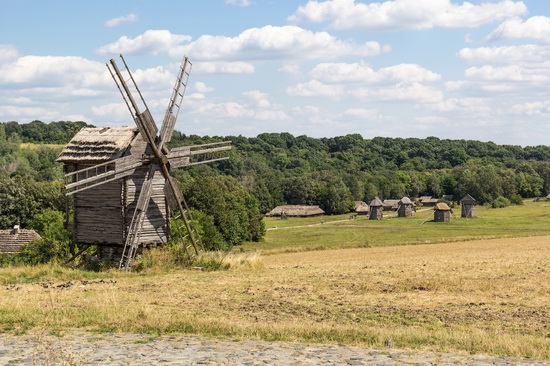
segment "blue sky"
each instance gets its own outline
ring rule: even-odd
[[[264,132],[287,132],[315,137],[326,137],[357,133],[368,139],[376,136],[469,139],[516,145],[546,145],[550,132],[550,2],[543,0],[472,0],[468,2],[453,0],[336,0],[300,1],[250,0],[150,1],[0,0],[0,121],[33,121],[83,120],[99,126],[133,125],[132,120],[104,63],[122,53],[125,57],[156,120],[160,125],[181,58],[186,55],[194,62],[190,82],[176,128],[186,134],[255,136]]]

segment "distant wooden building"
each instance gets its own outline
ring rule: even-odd
[[[475,206],[476,200],[468,194],[463,198],[462,197],[461,204],[462,208],[461,209],[461,217],[467,218],[471,218],[475,216]]]
[[[383,201],[383,210],[386,211],[397,211],[398,209],[400,200],[392,199],[387,199]]]
[[[369,206],[366,202],[362,201],[355,201],[354,208],[354,212],[359,215],[368,215],[369,211]]]
[[[266,216],[271,217],[311,217],[324,215],[326,213],[318,206],[294,205],[281,205],[283,206],[278,206],[271,210]]]
[[[449,222],[450,220],[451,208],[445,203],[442,202],[437,204],[434,207],[434,221],[437,222]]]
[[[100,246],[100,252],[108,247],[123,247],[142,186],[150,166],[139,163],[132,175],[121,178],[116,177],[97,186],[74,194],[67,202],[67,213],[72,212],[73,222],[68,224],[72,226],[74,241],[79,244]],[[65,174],[131,155],[140,157],[144,154],[151,154],[147,145],[136,127],[120,127],[116,128],[85,128],[78,132],[62,151],[57,161],[64,164]],[[158,169],[153,176],[153,190],[140,235],[140,244],[146,246],[166,243],[169,237],[169,215],[163,188],[166,181]],[[106,170],[113,169],[112,165],[98,165]],[[101,170],[93,173],[99,175]]]
[[[369,207],[369,220],[381,220],[383,217],[383,202],[377,197],[376,197],[370,202]]]
[[[398,217],[408,217],[412,216],[413,210],[413,202],[407,197],[403,197],[399,202],[399,206],[397,211],[398,213]]]
[[[18,253],[23,249],[24,245],[28,244],[33,241],[40,239],[40,235],[31,229],[20,229],[19,225],[15,225],[13,229],[0,230],[0,253]]]
[[[423,205],[422,206],[428,207],[432,207],[434,206],[438,203],[438,199],[431,196],[422,196],[419,198],[419,202]]]

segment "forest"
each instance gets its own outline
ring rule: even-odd
[[[388,198],[453,195],[456,201],[468,193],[483,205],[521,204],[522,199],[544,196],[550,193],[550,147],[503,145],[472,140],[453,140],[430,137],[422,139],[375,137],[367,140],[358,134],[326,138],[314,138],[283,133],[264,133],[255,137],[233,136],[196,136],[174,131],[171,146],[180,146],[218,141],[232,141],[230,159],[209,165],[198,165],[173,172],[197,217],[208,247],[212,249],[227,249],[245,241],[260,241],[266,233],[262,217],[274,207],[283,204],[319,205],[328,215],[351,212],[355,200],[370,201],[373,197]],[[70,242],[70,233],[61,230],[65,203],[62,166],[55,161],[63,146],[82,128],[92,126],[84,122],[35,122],[28,123],[6,122],[0,124],[0,229],[9,228],[16,224],[37,228],[53,243]]]

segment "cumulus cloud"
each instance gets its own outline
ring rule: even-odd
[[[550,40],[550,18],[545,16],[535,16],[523,21],[520,17],[515,17],[504,22],[491,32],[487,38],[490,41],[504,39],[532,39],[547,42]]]
[[[401,64],[383,68],[377,71],[365,64],[361,63],[321,63],[314,67],[312,71],[312,75],[315,79],[330,83],[353,82],[370,83],[374,84],[381,83],[417,82],[436,81],[440,79],[440,75],[415,64]]]
[[[111,19],[106,21],[105,24],[106,27],[115,27],[119,25],[124,23],[128,23],[137,22],[139,19],[138,15],[134,13],[129,13],[129,14]]]
[[[202,62],[195,63],[193,67],[193,73],[204,74],[220,73],[233,74],[250,74],[255,72],[255,67],[251,63],[243,62],[230,62],[218,61],[214,62],[206,61],[207,62],[200,61]]]
[[[360,44],[350,41],[342,41],[326,32],[314,32],[295,26],[285,26],[281,27],[268,25],[261,28],[250,28],[235,37],[204,35],[200,37],[195,41],[178,47],[172,50],[172,54],[187,54],[195,59],[206,60],[253,60],[257,61],[270,60],[292,60],[313,59],[321,57],[328,58],[337,58],[343,56],[374,56],[389,51],[389,47],[381,45],[377,42],[368,42]]]
[[[546,101],[545,102],[538,101],[534,102],[529,102],[521,104],[516,104],[512,106],[510,110],[512,114],[531,116],[539,116],[545,114],[550,114],[550,102]]]
[[[477,5],[467,2],[457,4],[449,0],[398,0],[379,2],[364,3],[353,0],[330,0],[324,1],[310,0],[307,4],[298,8],[295,13],[287,19],[292,23],[308,22],[317,23],[329,22],[331,27],[339,29],[427,29],[436,27],[451,28],[470,28],[520,15],[527,14],[527,6],[521,1],[504,0],[494,3],[487,2]]]
[[[16,47],[12,45],[6,44],[0,44],[0,64],[11,62],[15,60],[19,57],[19,53]]]
[[[96,52],[101,55],[110,54],[116,54],[123,53],[129,55],[133,55],[137,54],[144,55],[154,55],[169,54],[170,50],[180,45],[181,43],[190,41],[191,37],[187,35],[172,34],[169,30],[148,30],[135,38],[130,38],[126,36],[121,37],[115,42],[100,47]],[[178,57],[183,56],[180,53]]]
[[[462,60],[471,64],[489,63],[492,64],[546,64],[550,58],[550,46],[544,45],[525,44],[525,45],[495,47],[464,48],[460,50],[457,55]]]

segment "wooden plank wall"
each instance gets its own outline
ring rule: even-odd
[[[124,245],[123,229],[124,215],[121,195],[122,181],[117,181],[109,182],[93,188],[75,194],[74,201],[75,210],[74,213],[74,235],[77,242],[83,244],[105,244]]]

